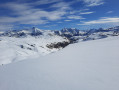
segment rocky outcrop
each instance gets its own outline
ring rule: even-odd
[[[63,41],[65,42],[61,42],[48,44],[46,46],[51,49],[55,48],[58,49],[63,48],[70,44],[70,42]]]

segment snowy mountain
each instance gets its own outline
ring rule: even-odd
[[[118,36],[119,34],[119,26],[116,27],[113,27],[106,29],[101,28],[97,29],[83,30],[79,30],[75,28],[65,28],[61,30],[43,30],[33,27],[32,29],[26,30],[15,30],[4,32],[0,32],[0,36],[16,37],[18,38],[19,37],[35,36],[42,36],[40,35],[44,36],[42,35],[46,36],[48,35],[52,36],[55,35],[64,37],[70,40],[71,40],[73,39],[74,41],[76,36],[79,40],[81,36],[83,39],[88,39],[93,37],[91,36],[95,36],[94,35],[98,37],[98,35],[100,40],[101,36],[103,38],[110,36]],[[92,39],[96,39],[98,38],[94,38]]]
[[[62,50],[58,51],[58,52],[47,55],[44,57],[24,60],[24,61],[2,66],[0,68],[0,90],[119,90],[119,84],[118,86],[119,80],[119,49],[119,37],[111,37],[113,36],[104,39],[96,40],[95,40],[84,42],[75,43],[68,46]]]
[[[6,32],[1,34],[0,39],[0,65],[7,64],[9,63],[18,61],[23,60],[27,58],[42,56],[46,55],[50,53],[52,53],[61,49],[66,46],[62,46],[67,44],[69,44],[69,40],[64,37],[59,36],[54,34],[52,31],[48,31],[48,30],[46,31],[38,29],[36,29],[32,28],[34,29],[27,31],[29,30],[12,31]],[[61,44],[60,46],[56,46],[60,44]]]
[[[98,28],[100,29],[92,29],[85,31],[87,30],[81,30],[69,28],[65,28],[60,31],[56,31],[56,34],[62,36],[66,37],[72,42],[82,41],[93,40],[105,38],[111,36],[119,36],[119,26],[115,27],[114,27],[106,29]]]
[[[26,30],[15,30],[3,32],[0,32],[0,65],[7,64],[13,62],[20,61],[29,58],[41,57],[48,54],[55,52],[62,49],[63,48],[72,43],[81,42],[85,41],[94,40],[110,37],[115,36],[119,36],[119,26],[115,27],[106,29],[101,29],[103,28],[98,29],[84,30],[80,30],[73,28],[65,28],[61,30],[43,30],[33,27],[32,29]]]

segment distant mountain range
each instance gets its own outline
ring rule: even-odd
[[[119,34],[119,26],[115,26],[117,27],[113,27],[106,29],[101,28],[97,29],[84,30],[80,30],[75,28],[64,28],[61,30],[43,30],[33,27],[32,29],[26,30],[15,30],[3,32],[0,33],[0,36],[16,37],[17,38],[31,36],[35,37],[40,36],[45,36],[49,35],[51,36],[55,35],[67,38],[68,39],[72,42],[78,41],[81,40],[79,41],[83,40],[84,41],[89,40],[93,40],[98,39],[105,38],[109,36],[118,36]]]
[[[52,53],[61,49],[67,46],[68,45],[73,43],[86,41],[93,40],[101,39],[109,37],[118,36],[119,36],[119,26],[115,26],[117,27],[113,27],[106,29],[98,28],[100,29],[82,30],[81,30],[73,28],[65,28],[61,30],[43,30],[33,27],[32,29],[26,30],[14,30],[2,32],[0,32],[0,65],[9,63],[18,61],[23,60],[27,58],[41,56],[43,56],[47,54]]]

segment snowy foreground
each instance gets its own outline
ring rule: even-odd
[[[109,37],[109,38],[97,40],[82,42],[70,45],[62,50],[58,51],[58,52],[47,55],[44,57],[37,58],[32,60],[26,60],[2,66],[0,66],[0,90],[119,90],[119,37]]]

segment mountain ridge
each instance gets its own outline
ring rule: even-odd
[[[9,63],[23,60],[32,56],[36,57],[41,56],[41,57],[48,54],[58,51],[62,49],[70,44],[92,40],[102,39],[104,38],[116,36],[119,36],[119,26],[115,27],[106,29],[98,28],[100,29],[93,29],[86,31],[79,30],[74,28],[65,28],[61,30],[43,30],[33,27],[32,29],[28,30],[16,30],[8,31],[1,33],[0,34],[0,54],[0,65],[7,64]]]

